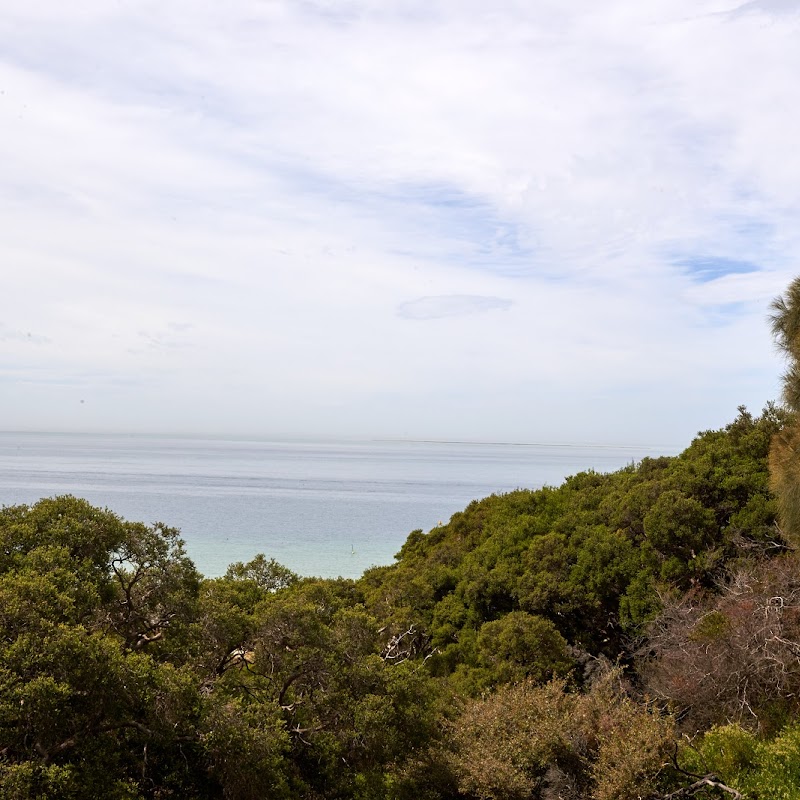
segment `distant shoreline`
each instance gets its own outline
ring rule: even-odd
[[[479,441],[477,440],[425,439],[381,438],[368,440],[377,443],[406,443],[454,445],[492,446],[513,447],[538,447],[594,449],[633,450],[645,450],[649,452],[659,449],[667,451],[680,451],[679,446],[639,444],[641,445],[602,443],[550,442]]]
[[[385,437],[372,437],[290,436],[284,437],[272,436],[196,433],[134,432],[82,431],[0,430],[0,436],[41,436],[146,439],[271,444],[413,444],[547,448],[594,449],[626,450],[671,453],[676,454],[684,449],[683,445],[655,444],[632,444],[569,442],[558,441],[546,442],[525,442],[485,440]]]

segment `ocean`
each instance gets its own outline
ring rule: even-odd
[[[43,497],[72,493],[132,521],[160,522],[180,529],[189,555],[204,576],[221,576],[231,562],[248,560],[260,552],[302,575],[358,577],[367,567],[389,564],[413,529],[429,530],[476,499],[516,489],[558,485],[568,476],[587,469],[608,472],[650,456],[674,454],[664,448],[585,445],[477,443],[403,441],[254,441],[131,435],[0,433],[0,506],[34,502]]]

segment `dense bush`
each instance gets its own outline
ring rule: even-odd
[[[745,800],[800,800],[800,726],[793,724],[788,725],[774,738],[763,740],[736,723],[713,728],[692,745],[683,747],[680,760],[684,769],[716,774],[727,785],[741,792]]]
[[[580,473],[559,487],[517,491],[476,501],[428,534],[414,532],[399,553],[396,565],[367,571],[360,583],[369,610],[396,631],[414,625],[430,638],[433,674],[446,675],[465,671],[485,667],[478,642],[482,626],[521,611],[550,622],[565,640],[586,650],[615,658],[628,654],[630,643],[660,608],[663,595],[700,588],[713,590],[727,569],[743,558],[759,560],[786,547],[776,525],[776,505],[768,487],[767,457],[772,438],[782,427],[785,414],[771,405],[758,418],[741,409],[736,420],[722,430],[702,433],[680,457],[651,459],[610,474]],[[534,674],[546,667],[529,662]],[[476,691],[487,684],[477,679]]]
[[[528,681],[506,686],[484,698],[472,701],[452,727],[449,756],[459,789],[464,795],[489,800],[560,799],[633,800],[651,793],[671,751],[673,741],[671,720],[648,706],[635,703],[617,687],[618,675],[613,671],[606,674],[585,693],[567,692],[564,682],[556,681],[541,685]]]
[[[695,748],[679,756],[696,771],[715,770],[755,798],[769,785],[772,797],[792,797],[798,735],[792,724],[800,690],[800,595],[796,564],[776,523],[776,504],[768,489],[767,460],[770,442],[787,419],[772,406],[757,418],[744,411],[724,430],[702,433],[681,456],[646,460],[611,474],[581,473],[556,486],[478,500],[429,533],[412,532],[393,565],[368,570],[359,581],[301,578],[262,555],[211,581],[199,576],[172,527],[131,523],[70,496],[0,509],[0,796],[12,798],[355,798],[630,798],[666,796],[693,780],[671,762],[674,713],[683,729],[698,733]]]
[[[649,628],[639,670],[649,689],[656,695],[669,700],[681,716],[683,729],[693,732],[732,720],[765,733],[772,733],[800,710],[800,574],[796,557],[792,555],[753,565],[741,566],[722,584],[720,593],[712,594],[695,591],[669,599],[662,613]]]

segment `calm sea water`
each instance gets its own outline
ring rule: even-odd
[[[0,505],[32,503],[42,497],[69,493],[111,510],[130,520],[163,523],[180,528],[190,557],[205,576],[221,575],[231,561],[247,561],[260,551],[304,575],[357,577],[370,565],[390,564],[411,530],[428,530],[477,498],[509,490],[559,484],[567,476],[589,468],[606,473],[649,455],[671,454],[663,449],[640,447],[481,444],[387,441],[310,443],[303,442],[233,441],[145,436],[0,433]]]

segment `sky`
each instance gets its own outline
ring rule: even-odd
[[[117,1],[3,0],[0,38],[0,430],[130,432],[273,437],[369,437],[683,446],[700,430],[722,427],[743,403],[755,412],[780,395],[781,364],[766,323],[769,303],[796,276],[800,259],[800,0],[610,0],[606,3],[503,0],[227,0]]]

